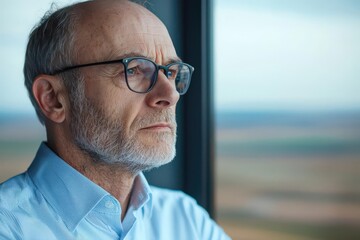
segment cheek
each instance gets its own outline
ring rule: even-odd
[[[86,95],[89,100],[99,108],[101,108],[106,114],[108,116],[112,117],[113,114],[115,118],[119,114],[119,110],[126,108],[126,102],[120,97],[125,94],[125,90],[119,90],[110,79],[91,79],[86,86]]]
[[[132,135],[134,130],[136,130],[134,123],[139,116],[142,108],[143,102],[141,97],[138,93],[136,97],[130,96],[134,94],[128,94],[122,93],[121,95],[119,94],[109,96],[105,99],[107,107],[106,112],[110,115],[112,120],[116,122],[120,122],[123,127],[125,128],[122,130],[127,132],[125,133]]]
[[[131,134],[132,129],[132,125],[134,121],[138,116],[141,110],[144,101],[144,97],[140,94],[132,92],[126,88],[121,88],[117,86],[109,79],[93,79],[97,82],[92,81],[88,85],[86,89],[86,94],[90,101],[102,110],[102,111],[110,121],[114,123],[114,124],[119,123],[125,128],[121,130],[126,132],[126,134]]]

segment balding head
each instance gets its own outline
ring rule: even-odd
[[[78,4],[74,10],[78,16],[78,20],[76,28],[76,33],[75,50],[77,54],[77,63],[81,63],[108,60],[131,53],[137,53],[161,62],[163,62],[163,54],[176,56],[175,50],[167,30],[163,23],[152,13],[145,8],[133,2],[118,0],[100,0]],[[91,49],[95,51],[89,51]]]

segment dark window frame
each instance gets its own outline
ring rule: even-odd
[[[213,36],[212,34],[213,4],[212,0],[201,0],[197,1],[185,0],[158,0],[148,5],[149,9],[155,13],[164,23],[167,27],[172,38],[178,54],[183,60],[195,67],[190,88],[186,94],[180,101],[177,108],[178,131],[177,152],[177,156],[171,164],[152,171],[146,174],[151,184],[176,189],[180,189],[192,196],[209,212],[210,216],[214,217],[214,149],[214,111],[213,66]]]

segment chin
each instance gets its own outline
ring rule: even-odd
[[[128,171],[135,175],[140,172],[149,171],[155,168],[157,168],[169,163],[173,160],[176,154],[175,151],[175,147],[167,147],[167,149],[161,148],[163,149],[155,149],[144,151],[138,151],[131,156],[127,159],[121,159],[118,163],[124,168]]]
[[[151,134],[142,134],[139,136],[139,140],[144,146],[144,148],[158,148],[162,146],[167,145],[169,144],[174,145],[176,140],[176,136],[171,132],[167,131],[163,132],[159,131],[160,132],[154,132]]]

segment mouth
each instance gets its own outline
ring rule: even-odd
[[[167,123],[155,123],[140,129],[140,130],[157,131],[172,131],[173,127],[171,124]]]

